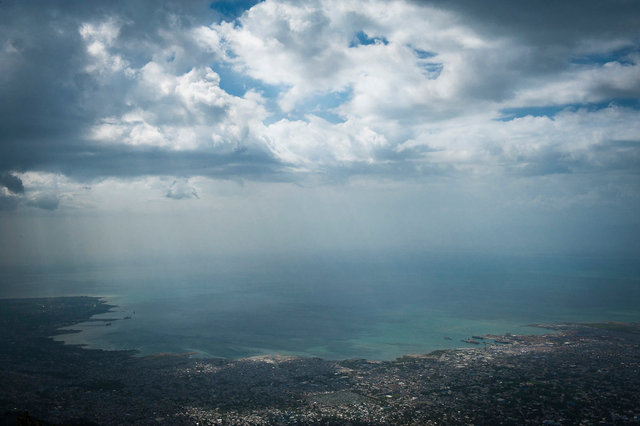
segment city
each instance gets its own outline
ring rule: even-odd
[[[161,354],[137,358],[134,352],[90,350],[53,341],[49,338],[59,327],[71,325],[93,314],[109,311],[110,306],[93,297],[1,300],[3,342],[1,370],[3,420],[8,424],[40,420],[48,424],[430,424],[634,424],[640,422],[640,325],[619,323],[538,325],[549,329],[549,334],[530,336],[476,336],[483,344],[475,348],[407,355],[392,361],[372,361],[357,359],[338,361],[275,355],[232,360],[191,358],[189,354]]]

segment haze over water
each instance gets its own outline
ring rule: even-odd
[[[611,320],[637,320],[640,298],[640,1],[569,1],[307,0],[91,1],[36,0],[0,2],[0,297],[95,294],[119,306],[111,315],[131,318],[100,327],[93,322],[66,339],[105,348],[139,349],[142,353],[195,351],[204,356],[234,357],[265,353],[292,353],[337,358],[353,356],[382,359],[454,345],[473,334],[532,331],[519,326],[531,322]]]
[[[423,353],[434,349],[471,346],[460,341],[473,335],[489,333],[539,333],[543,330],[521,326],[526,324],[565,321],[640,321],[638,265],[631,261],[583,257],[509,256],[461,254],[413,254],[301,257],[294,261],[254,259],[235,263],[131,265],[31,275],[27,278],[4,274],[3,280],[20,280],[1,296],[98,295],[117,306],[114,311],[97,318],[133,318],[111,322],[109,327],[102,322],[92,322],[72,327],[83,332],[56,337],[69,343],[79,343],[101,349],[136,349],[143,355],[161,352],[197,352],[199,356],[228,357],[234,358],[263,354],[285,353],[336,359],[348,358],[391,359],[407,353]]]

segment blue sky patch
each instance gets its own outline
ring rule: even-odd
[[[389,41],[384,37],[371,37],[363,31],[358,31],[354,36],[349,45],[350,49],[362,45],[382,44],[387,45]]]
[[[264,98],[275,99],[284,88],[279,86],[267,84],[261,81],[234,70],[230,65],[222,63],[214,63],[211,67],[220,77],[220,87],[226,92],[234,96],[242,97],[248,90],[253,89],[263,94]]]
[[[420,59],[426,59],[434,57],[438,54],[437,53],[424,50],[415,48],[411,48],[416,56]]]
[[[351,87],[337,92],[320,92],[305,99],[305,101],[297,105],[292,111],[285,113],[281,111],[275,102],[271,105],[268,105],[273,114],[263,122],[267,125],[274,123],[282,119],[307,121],[306,115],[314,115],[334,124],[342,123],[346,121],[342,116],[338,115],[335,111],[336,108],[351,98],[353,91]]]
[[[441,73],[443,69],[443,63],[426,62],[419,64],[423,70],[423,74],[429,79],[434,80],[438,78]]]
[[[630,46],[625,48],[609,52],[579,56],[575,56],[570,59],[571,64],[584,65],[602,65],[611,62],[618,62],[622,64],[629,65],[634,64],[626,58],[631,54],[639,52],[637,46]]]
[[[436,57],[438,53],[416,48],[409,46],[415,55],[419,59],[418,64],[422,69],[425,76],[429,79],[437,79],[441,73],[443,68],[443,64],[438,62],[426,61],[429,59]]]
[[[322,93],[309,97],[288,114],[287,118],[304,120],[305,115],[312,114],[322,118],[332,123],[340,123],[345,121],[343,118],[336,114],[333,110],[348,100],[352,97],[353,91],[351,87],[337,92]]]
[[[222,20],[233,20],[239,17],[247,10],[254,6],[255,4],[260,3],[261,0],[216,0],[211,2],[209,8],[219,13]]]

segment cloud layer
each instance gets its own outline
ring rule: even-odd
[[[113,177],[174,176],[179,179],[165,193],[174,200],[194,197],[187,179],[199,176],[226,179],[299,182],[318,177],[322,181],[342,181],[359,175],[394,180],[442,177],[467,179],[479,176],[525,177],[562,174],[625,175],[633,181],[640,170],[640,6],[633,2],[566,2],[540,7],[537,2],[492,1],[481,6],[476,2],[402,1],[269,0],[244,4],[195,2],[184,5],[173,2],[97,2],[90,5],[54,1],[4,3],[0,19],[0,195],[2,208],[11,209],[21,202],[51,210],[58,207],[57,188],[23,187],[20,179],[29,173],[60,174],[79,184]]]

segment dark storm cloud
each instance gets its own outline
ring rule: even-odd
[[[48,195],[43,195],[36,198],[26,203],[30,206],[38,208],[45,210],[52,211],[57,209],[59,205],[59,199],[55,195],[47,194]]]
[[[636,40],[640,23],[640,3],[632,0],[613,0],[604,2],[599,0],[552,1],[524,0],[520,1],[502,0],[492,0],[480,2],[473,0],[446,1],[442,0],[416,1],[420,4],[429,4],[455,12],[476,29],[498,35],[516,38],[525,43],[550,47],[555,46],[571,47],[586,39],[597,40],[614,40],[626,37]],[[554,51],[548,51],[552,55]]]
[[[506,57],[500,69],[491,68],[488,72],[467,81],[466,93],[477,98],[498,101],[509,99],[528,78],[558,74],[573,67],[578,63],[588,66],[595,64],[594,55],[611,60],[624,60],[624,56],[639,52],[638,45],[640,38],[640,2],[623,0],[603,1],[592,0],[578,1],[546,1],[527,0],[521,1],[499,0],[480,1],[468,0],[447,1],[441,0],[416,0],[416,4],[429,5],[453,12],[461,22],[490,39],[507,39],[520,46],[522,54],[511,58]],[[598,93],[604,99],[629,96],[640,96],[640,89],[630,94],[628,90],[620,91],[614,86],[603,82]],[[491,66],[491,58],[482,54],[472,60],[482,68],[484,64]]]
[[[87,139],[91,126],[102,117],[119,115],[126,110],[127,94],[131,83],[117,77],[101,82],[100,77],[87,72],[86,67],[90,61],[79,30],[84,22],[99,22],[112,18],[123,22],[117,41],[119,49],[128,54],[126,60],[139,67],[151,59],[140,52],[140,46],[160,44],[159,29],[191,28],[197,24],[211,23],[220,14],[209,7],[209,2],[160,2],[152,1],[130,2],[96,2],[34,1],[30,2],[6,2],[0,5],[0,49],[4,49],[0,71],[0,161],[1,183],[14,192],[23,190],[9,171],[44,171],[62,173],[75,178],[88,179],[110,176],[165,175],[202,175],[222,177],[242,175],[249,178],[279,173],[280,164],[264,153],[225,154],[191,151],[174,152],[160,149],[138,149],[125,145],[103,146]],[[187,68],[189,64],[175,64]]]
[[[15,194],[20,194],[24,193],[24,187],[21,179],[9,173],[0,173],[0,186],[4,186],[11,192]]]

